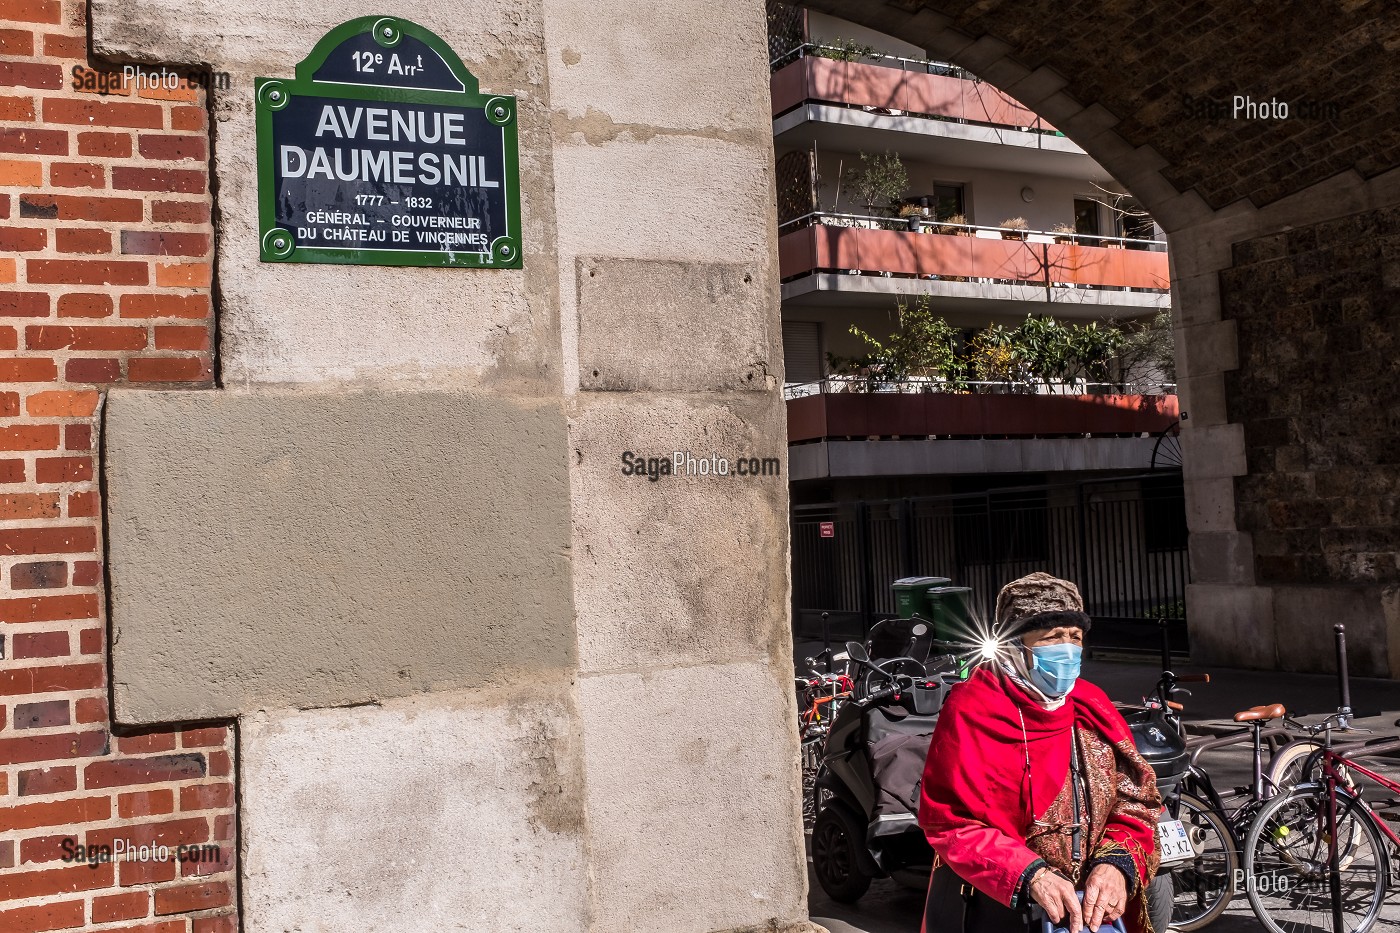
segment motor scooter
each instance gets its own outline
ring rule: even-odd
[[[858,666],[860,695],[843,704],[831,723],[815,782],[816,816],[812,836],[813,870],[821,887],[832,900],[852,904],[865,894],[874,878],[891,877],[913,888],[926,889],[934,855],[917,821],[923,765],[948,685],[939,677],[925,674],[919,661],[903,655],[896,664],[872,660],[863,644],[849,641],[846,654]]]

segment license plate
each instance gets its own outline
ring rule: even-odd
[[[1161,864],[1165,866],[1193,859],[1196,853],[1186,830],[1181,820],[1170,820],[1157,823],[1157,835],[1161,857]]]

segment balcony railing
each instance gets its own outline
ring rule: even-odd
[[[914,438],[1012,438],[1145,436],[1161,432],[1179,420],[1178,398],[1175,394],[1127,395],[954,394],[925,392],[917,393],[822,393],[788,400],[788,443],[827,439]]]
[[[937,74],[969,80],[979,80],[972,73],[954,64],[938,60],[891,55],[877,52],[866,54],[853,53],[840,47],[822,43],[804,42],[777,58],[770,60],[770,70],[775,72],[790,63],[804,57],[836,59],[843,55],[859,58],[863,62],[875,62],[882,66],[920,73]]]
[[[923,63],[930,70],[917,70],[810,56],[804,56],[777,70],[771,77],[772,114],[776,117],[806,102],[867,109],[892,115],[904,115],[1054,135],[1063,135],[1031,110],[988,83],[967,77],[961,70],[938,63]],[[895,59],[901,66],[907,60]]]
[[[784,385],[784,398],[788,400],[822,394],[911,394],[934,393],[957,394],[1072,395],[1084,396],[1123,395],[1175,395],[1177,383],[1159,382],[1092,382],[1082,379],[1049,382],[1012,380],[994,381],[961,380],[955,384],[940,379],[927,377],[912,377],[896,382],[882,382],[859,376],[829,376],[823,379],[807,382],[789,382]]]
[[[859,273],[944,280],[1035,285],[1041,287],[1087,287],[1168,291],[1170,278],[1165,243],[1161,241],[923,221],[922,232],[911,232],[906,220],[818,212],[780,226],[779,253],[781,278],[786,281],[814,273]]]

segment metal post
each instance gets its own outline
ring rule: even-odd
[[[903,576],[913,576],[920,572],[915,566],[915,549],[914,545],[915,537],[913,525],[913,507],[912,500],[908,498],[900,499],[899,509],[897,514],[898,536],[900,552],[900,561]]]
[[[1089,605],[1090,582],[1088,568],[1087,515],[1087,507],[1083,483],[1077,483],[1076,488],[1076,504],[1078,515],[1078,560],[1077,581],[1086,604],[1086,612]]]
[[[860,578],[860,591],[859,602],[863,628],[862,639],[866,637],[873,622],[873,576],[868,504],[863,500],[856,503],[856,517]]]
[[[1330,766],[1327,765],[1328,775],[1326,783],[1327,791],[1328,866],[1329,886],[1332,904],[1333,933],[1346,933],[1342,911],[1338,830],[1337,821],[1337,790],[1336,777]],[[1339,640],[1343,640],[1340,630],[1342,626],[1338,624]]]
[[[1171,670],[1170,644],[1170,635],[1167,621],[1164,617],[1158,620],[1160,636],[1162,670],[1165,671]]]
[[[1334,626],[1340,692],[1339,727],[1343,729],[1350,729],[1351,705],[1349,687],[1349,676],[1346,651],[1345,632],[1344,625],[1339,623]]]

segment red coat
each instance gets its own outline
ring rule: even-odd
[[[1132,806],[1108,810],[1101,840],[1119,844],[1131,854],[1138,872],[1138,890],[1124,918],[1131,928],[1156,863],[1154,807],[1161,806],[1150,768],[1135,751],[1128,725],[1100,688],[1079,679],[1063,707],[1049,712],[1004,675],[982,667],[965,683],[954,687],[941,711],[922,778],[919,822],[938,857],[966,881],[1003,904],[1010,905],[1022,886],[1026,871],[1039,857],[1025,842],[1033,820],[1044,816],[1068,782],[1072,727],[1101,736],[1125,765],[1127,773],[1108,776],[1144,783]]]

